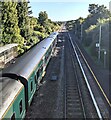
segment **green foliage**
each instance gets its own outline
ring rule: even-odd
[[[47,33],[43,33],[38,31],[35,31],[34,30],[33,35],[38,37],[38,39],[42,40],[48,36],[48,34]]]
[[[46,11],[42,12],[39,13],[39,17],[37,18],[36,18],[32,16],[27,16],[32,13],[32,11],[28,9],[32,8],[28,6],[29,1],[28,3],[26,0],[23,0],[19,2],[12,2],[12,0],[9,1],[4,2],[0,2],[0,6],[1,4],[2,6],[0,10],[2,11],[2,18],[1,16],[0,23],[3,25],[0,25],[0,30],[2,31],[2,35],[0,31],[0,38],[2,41],[0,42],[0,46],[4,44],[14,43],[18,43],[18,52],[21,53],[22,53],[28,50],[29,48],[45,38],[52,32],[59,29],[59,27],[58,23],[50,21],[52,20],[50,19],[48,19],[48,13],[47,15]]]
[[[89,6],[88,10],[90,14],[85,18],[84,19],[82,18],[81,17],[76,20],[72,21],[68,21],[67,24],[68,28],[71,28],[72,30],[76,35],[79,39],[77,40],[83,44],[85,48],[87,48],[91,56],[93,56],[94,59],[97,60],[98,54],[98,48],[96,48],[96,43],[100,42],[99,41],[100,29],[101,28],[101,45],[100,43],[101,47],[101,62],[104,62],[104,52],[102,51],[106,50],[107,51],[107,61],[106,59],[107,63],[107,67],[109,65],[110,70],[111,68],[111,64],[107,62],[109,61],[108,57],[109,58],[111,57],[110,52],[111,54],[111,51],[109,47],[110,42],[111,42],[109,38],[110,38],[111,34],[111,29],[110,31],[111,25],[111,14],[107,8],[103,5],[93,4],[89,4]],[[70,27],[73,25],[73,28]],[[100,26],[101,24],[101,27]]]
[[[2,5],[2,22],[3,26],[2,33],[2,41],[4,44],[11,43],[15,42],[15,38],[16,39],[16,43],[19,43],[19,39],[21,39],[20,32],[20,30],[18,26],[17,9],[16,11],[16,9],[17,3],[15,2],[3,2]]]
[[[93,4],[89,4],[89,10],[91,14],[89,14],[91,15],[86,18],[86,22],[90,22],[91,23],[87,26],[89,27],[92,23],[92,25],[97,23],[99,19],[103,20],[101,19],[106,19],[110,17],[111,15],[111,14],[107,8],[103,5],[99,5],[101,6]]]
[[[39,14],[38,21],[39,26],[38,24],[35,28],[35,30],[41,31],[40,32],[49,34],[54,31],[58,29],[59,27],[57,23],[56,22],[52,22],[51,19],[48,19],[48,13],[47,15],[46,11],[41,12],[43,11],[41,11]]]
[[[41,11],[39,14],[38,21],[40,25],[45,26],[45,25],[48,20],[48,13],[47,15],[46,11],[41,12],[43,11]]]
[[[37,25],[37,18],[32,17],[28,18],[30,19],[30,28],[34,30],[34,27],[38,26]]]
[[[34,44],[33,45],[40,41],[37,36],[32,36],[30,41]]]
[[[2,25],[2,43],[5,44],[14,43],[18,43],[18,51],[19,53],[24,52],[24,43],[25,39],[28,35],[29,34],[28,31],[26,24],[28,24],[27,22],[28,16],[24,16],[26,15],[22,13],[24,13],[23,7],[26,7],[27,2],[17,2],[19,3],[15,2],[8,1],[6,2],[2,2],[2,17],[1,21]],[[21,5],[22,4],[24,5]]]
[[[45,28],[46,27],[40,26],[39,25],[38,31],[41,31],[39,32],[44,33],[46,31]]]
[[[84,30],[86,31],[86,33],[90,32],[96,28],[98,26],[96,25],[91,25],[88,29]]]
[[[87,16],[88,17],[84,19],[82,18],[81,17],[76,20],[75,21],[74,26],[73,24],[74,28],[73,26],[74,34],[75,32],[79,39],[80,37],[81,39],[81,31],[82,29],[82,34],[83,38],[82,38],[84,42],[86,41],[87,44],[88,42],[86,40],[89,40],[86,38],[90,38],[86,36],[88,35],[88,33],[92,31],[96,28],[101,24],[104,24],[108,22],[111,17],[110,18],[111,14],[107,8],[103,5],[93,4],[89,4],[89,6],[88,10],[90,14]]]
[[[104,19],[100,19],[100,17],[97,21],[97,25],[100,25],[101,23],[101,25],[106,23],[109,22],[110,18]]]
[[[27,40],[30,39],[31,35],[30,26],[30,21],[28,15],[28,2],[27,4],[26,0],[21,1],[23,2],[18,2],[17,5],[16,10],[17,8],[18,20],[18,25],[20,29],[20,33],[22,37],[23,37]]]
[[[66,23],[66,27],[68,30],[72,30],[74,23],[73,25],[74,21],[75,20],[70,20],[72,21],[67,21]]]
[[[95,14],[97,12],[98,4],[97,5],[95,4],[89,4],[89,9],[88,10],[91,14]]]

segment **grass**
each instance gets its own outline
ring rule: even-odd
[[[89,55],[94,62],[97,66],[103,68],[104,66],[103,62],[102,61],[104,60],[101,60],[99,61],[97,56],[95,55],[96,56],[92,55],[91,50],[91,48],[89,47],[83,46],[88,55]]]

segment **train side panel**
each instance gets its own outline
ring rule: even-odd
[[[12,104],[11,102],[11,104],[4,116],[5,118],[9,118],[9,117],[14,120],[14,119],[19,118],[24,118],[26,110],[26,108],[25,110],[26,106],[31,106],[30,105],[31,103],[36,90],[38,89],[40,82],[44,74],[46,68],[53,53],[56,42],[56,37],[57,37],[56,35],[54,39],[52,38],[49,39],[49,38],[44,41],[39,45],[39,44],[34,48],[26,54],[8,69],[3,73],[13,73],[19,75],[25,79],[27,84],[27,90],[23,88],[20,93],[16,95],[16,98]],[[25,96],[24,91],[26,90],[27,95],[27,99],[26,99],[28,104],[25,106]],[[37,52],[38,50],[38,54]],[[23,62],[20,62],[21,61]]]
[[[36,89],[40,88],[39,87],[40,82],[44,74],[45,69],[48,63],[51,56],[51,54],[52,48],[50,47],[47,51],[43,57],[40,61],[38,65],[33,72],[28,80],[28,101],[29,107],[33,98],[34,92],[35,94]]]
[[[31,75],[28,80],[28,103],[30,107],[30,105],[36,90],[38,89],[39,83],[42,78],[43,70],[43,62],[44,64],[43,60],[42,58],[38,65],[39,66],[35,67],[35,69]]]
[[[28,80],[28,104],[30,105],[33,98],[33,96],[37,88],[36,85],[35,74],[34,71]]]
[[[5,120],[6,118],[11,120],[15,120],[13,119],[18,120],[18,118],[23,119],[25,116],[26,109],[25,108],[25,99],[24,88],[22,88],[21,92],[20,92],[14,101],[15,102],[12,102],[5,114],[3,118]]]

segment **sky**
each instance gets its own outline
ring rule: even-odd
[[[86,18],[88,14],[89,14],[88,9],[89,4],[93,4],[93,3],[101,5],[105,5],[109,10],[109,4],[110,0],[30,0],[30,2],[29,6],[31,6],[31,9],[33,13],[32,16],[37,17],[41,10],[42,11],[46,11],[48,15],[48,18],[52,20],[53,21],[63,21],[74,20],[80,17]]]

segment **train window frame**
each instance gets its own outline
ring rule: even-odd
[[[33,82],[32,80],[30,84],[31,88],[30,87],[32,93],[33,89]]]
[[[39,68],[36,73],[36,77],[37,75],[36,79],[38,80],[40,75],[39,70]]]
[[[40,75],[43,71],[43,66],[41,66],[40,71]]]
[[[19,107],[20,115],[22,113],[23,109],[23,103],[22,98],[19,103]]]
[[[11,117],[10,120],[15,120],[15,116],[16,116],[15,112],[14,112]]]
[[[37,80],[36,73],[34,77],[35,83],[37,83]]]

